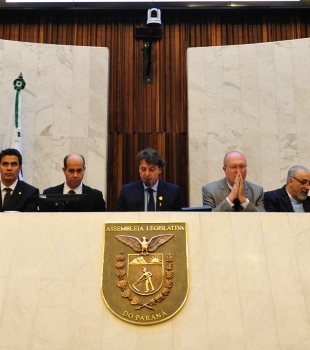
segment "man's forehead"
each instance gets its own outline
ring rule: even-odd
[[[233,163],[246,163],[246,160],[244,156],[235,154],[236,155],[230,155],[226,158],[226,162]]]
[[[1,162],[17,162],[18,164],[19,160],[18,157],[15,155],[6,155],[2,157]]]
[[[145,166],[150,167],[158,167],[158,165],[154,163],[149,163],[144,160],[144,159],[140,162],[140,166],[143,167],[147,167]]]
[[[296,176],[299,178],[309,179],[310,177],[310,173],[303,169],[300,169],[296,171]]]
[[[81,165],[77,165],[79,164],[75,165],[71,165],[67,167],[67,170],[76,170],[83,169],[85,168]]]
[[[67,161],[67,168],[72,168],[83,167],[83,162],[82,158],[78,158],[74,157],[76,158],[68,158]]]

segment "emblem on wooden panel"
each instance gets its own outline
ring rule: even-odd
[[[181,309],[187,298],[189,285],[188,280],[187,233],[186,223],[136,224],[124,224],[105,224],[105,239],[103,255],[102,286],[102,296],[108,308],[118,317],[128,322],[141,325],[149,325],[159,323],[171,318]],[[131,233],[126,236],[125,232]]]

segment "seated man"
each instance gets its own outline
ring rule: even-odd
[[[125,184],[122,188],[118,200],[116,208],[117,211],[179,211],[184,205],[184,199],[180,187],[176,185],[169,183],[158,178],[165,166],[165,162],[157,151],[153,149],[145,149],[138,153],[137,158],[138,167],[140,176],[140,180],[130,184]]]
[[[73,153],[74,154],[67,155],[64,159],[64,166],[62,169],[66,180],[63,184],[53,187],[48,188],[43,191],[43,194],[66,194],[70,195],[79,194],[85,194],[86,196],[79,201],[67,202],[62,211],[69,212],[101,212],[106,211],[105,202],[103,198],[102,192],[87,186],[82,183],[85,171],[86,170],[84,157],[81,155]],[[40,200],[40,211],[59,211],[59,207],[56,206],[54,202]]]
[[[202,187],[203,205],[208,205],[212,207],[213,211],[222,212],[228,211],[255,212],[264,211],[263,196],[263,188],[255,184],[249,182],[245,180],[247,172],[247,164],[245,156],[241,153],[236,151],[232,151],[225,155],[223,163],[223,169],[226,175],[223,179],[213,182]]]
[[[0,156],[1,191],[0,201],[1,199],[0,212],[9,211],[30,212],[34,212],[38,211],[39,190],[23,181],[17,179],[22,168],[22,156],[18,150],[9,148],[1,151]]]
[[[310,174],[308,169],[304,167],[299,165],[295,165],[289,169],[287,177],[287,184],[282,187],[282,188],[271,191],[265,192],[264,197],[264,202],[265,208],[267,212],[310,212],[310,198],[308,195],[310,188]]]

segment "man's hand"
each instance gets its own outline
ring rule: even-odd
[[[230,193],[228,197],[229,200],[233,203],[233,202],[238,196],[239,190],[240,180],[238,176],[238,174],[237,174],[234,182],[234,186],[232,188]]]
[[[241,173],[237,173],[234,183],[234,185],[228,197],[229,200],[233,203],[236,197],[237,198],[239,199],[240,203],[244,203],[246,200],[244,194],[244,190],[243,181]]]
[[[238,194],[238,198],[241,204],[247,201],[246,200],[246,199],[244,195],[244,186],[243,179],[241,175],[241,173],[236,175],[239,176],[239,185]]]

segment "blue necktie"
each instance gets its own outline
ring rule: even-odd
[[[147,207],[147,211],[155,211],[155,205],[153,193],[154,191],[152,188],[148,188],[149,198],[149,199]]]

